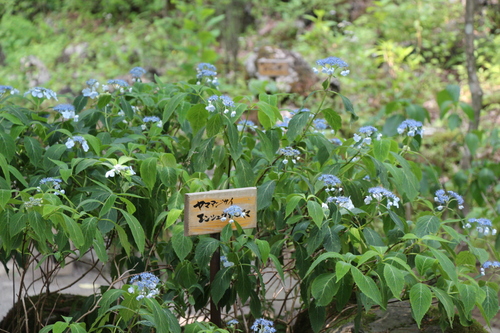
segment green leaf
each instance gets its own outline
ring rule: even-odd
[[[286,134],[289,141],[290,142],[294,142],[297,137],[297,136],[301,135],[310,118],[310,112],[299,112],[293,116],[288,125],[288,129]]]
[[[341,127],[342,125],[342,121],[340,115],[332,109],[330,108],[326,108],[321,111],[321,112],[328,123],[335,131],[338,131]]]
[[[227,131],[228,143],[229,151],[234,161],[237,161],[240,157],[242,153],[243,149],[243,148],[241,144],[239,134],[236,125],[232,124],[227,125]]]
[[[107,253],[104,239],[101,233],[97,228],[95,231],[95,236],[92,242],[93,243],[93,247],[96,252],[97,256],[99,260],[105,263],[108,262],[108,255]]]
[[[458,277],[455,266],[449,258],[442,252],[438,250],[433,248],[429,248],[429,249],[433,254],[434,256],[438,261],[442,269],[442,272],[443,276],[447,277],[453,281],[456,286],[460,285],[459,284],[458,281]]]
[[[218,113],[209,118],[207,124],[206,129],[207,137],[209,137],[216,136],[222,129],[222,120],[221,115]]]
[[[216,137],[212,137],[208,139],[203,141],[202,141],[200,145],[196,148],[196,152],[193,156],[194,172],[205,172],[209,166],[212,162],[213,145]]]
[[[276,182],[275,180],[271,180],[266,182],[257,188],[257,204],[258,210],[261,210],[266,208],[271,204],[274,193],[274,191],[276,186]]]
[[[335,273],[337,278],[337,282],[339,282],[350,270],[352,266],[352,265],[346,262],[342,261],[337,261],[336,265],[335,266]]]
[[[383,162],[388,158],[390,150],[391,144],[391,139],[384,138],[384,139],[374,141],[374,150],[373,148],[374,156],[379,161]]]
[[[438,288],[431,286],[431,288],[434,293],[434,294],[438,299],[442,305],[445,310],[449,322],[452,324],[455,313],[455,307],[452,298],[444,291]]]
[[[251,166],[250,163],[243,158],[241,158],[236,161],[236,171],[235,169],[237,183],[238,187],[249,187],[254,185],[255,179],[255,175]]]
[[[177,109],[180,103],[186,98],[187,94],[187,93],[176,92],[174,96],[169,100],[168,104],[164,107],[163,116],[163,122],[165,123],[169,120],[171,116]]]
[[[458,289],[460,297],[460,301],[461,300],[464,307],[465,312],[469,314],[471,313],[475,305],[476,301],[476,293],[477,287],[475,286],[470,285],[462,283],[458,285]]]
[[[142,179],[146,185],[149,190],[152,191],[156,182],[157,172],[156,168],[157,162],[157,158],[153,157],[151,157],[142,161],[140,168],[140,174]]]
[[[308,309],[310,322],[311,322],[311,326],[314,332],[314,333],[318,333],[325,325],[326,317],[326,311],[325,307],[319,306],[317,306],[314,301]]]
[[[174,232],[172,238],[172,246],[180,261],[183,261],[186,257],[191,251],[193,246],[193,243],[189,237],[184,236],[184,231],[182,226],[179,227],[181,228],[174,228]]]
[[[222,269],[218,271],[211,286],[211,294],[213,302],[216,304],[220,301],[226,290],[229,288],[231,280],[233,268],[232,267],[228,267]]]
[[[11,197],[12,190],[0,189],[0,211],[2,211],[4,209]]]
[[[433,234],[437,232],[439,230],[441,223],[440,219],[436,216],[432,215],[425,215],[420,217],[419,217],[416,223],[416,227],[414,231],[414,234],[420,238],[426,235]]]
[[[276,256],[272,254],[269,254],[269,258],[273,261],[274,266],[276,269],[277,270],[282,282],[282,284],[285,279],[284,274],[282,267],[282,264]]]
[[[459,102],[459,106],[462,110],[467,116],[469,120],[474,120],[475,116],[475,113],[473,108],[468,104],[463,102]]]
[[[336,283],[336,277],[335,273],[323,273],[314,279],[313,283],[311,285],[311,289],[312,295],[316,300],[316,304],[319,306],[326,306],[331,303],[333,298],[337,292],[340,284]]]
[[[404,286],[404,274],[397,268],[389,264],[385,264],[383,272],[386,284],[390,289],[394,297],[401,300],[400,296]]]
[[[137,247],[137,250],[141,253],[145,252],[144,251],[145,245],[145,234],[143,229],[140,223],[135,216],[134,216],[130,214],[126,211],[122,209],[119,209],[125,218],[133,237]]]
[[[304,278],[308,276],[314,269],[315,267],[325,260],[334,258],[343,260],[344,258],[341,254],[334,252],[328,252],[320,255],[311,265],[305,275]]]
[[[70,325],[70,329],[72,333],[87,333],[87,330],[84,328],[85,324],[83,323],[73,323]]]
[[[431,305],[432,297],[432,293],[427,285],[421,283],[417,283],[411,288],[410,293],[410,302],[412,310],[413,316],[419,328],[421,323],[422,319],[429,309]]]
[[[32,164],[37,167],[40,165],[43,148],[42,147],[38,140],[28,136],[24,138],[24,141],[26,152]]]
[[[100,109],[102,109],[108,105],[111,100],[111,96],[108,92],[107,94],[101,94],[99,97],[98,102],[97,104]]]
[[[450,84],[444,89],[448,92],[451,99],[454,103],[457,103],[459,101],[460,95],[460,86],[455,84]]]
[[[175,272],[175,278],[176,282],[180,284],[184,288],[188,289],[197,284],[198,282],[198,277],[191,262],[187,260],[180,262],[180,264],[176,265]]]
[[[263,101],[258,101],[256,105],[258,109],[258,118],[263,127],[267,130],[274,126],[274,125],[278,119],[281,119],[281,116],[277,107]]]
[[[207,124],[207,120],[209,115],[209,113],[206,109],[206,105],[204,104],[196,104],[189,109],[187,113],[187,119],[190,123],[193,130],[192,134],[195,134],[202,128]]]
[[[492,318],[497,314],[499,310],[498,293],[494,289],[487,285],[485,285],[480,288],[486,293],[486,297],[482,303],[482,314],[489,326]]]
[[[204,237],[200,239],[200,240],[196,248],[195,253],[195,259],[199,266],[202,267],[206,266],[210,260],[214,252],[218,249],[220,242],[212,237]]]
[[[418,254],[417,254],[415,258],[415,262],[417,269],[418,273],[422,276],[426,276],[426,272],[435,264],[437,259],[426,256]]]
[[[384,308],[382,301],[382,297],[380,291],[375,283],[373,279],[363,274],[357,267],[351,266],[351,273],[355,283],[363,294],[369,298],[374,302]]]
[[[155,298],[143,298],[146,305],[153,314],[153,327],[155,327],[157,332],[161,333],[165,333],[170,332],[169,327],[169,322],[164,310],[167,309],[163,309]]]
[[[471,155],[474,156],[476,151],[480,145],[480,141],[478,137],[475,133],[469,133],[471,132],[467,133],[465,138],[465,142],[470,151]]]
[[[341,97],[342,101],[347,112],[349,112],[351,115],[351,120],[353,121],[358,119],[358,116],[355,114],[353,106],[350,100],[346,97],[339,93],[338,95]]]
[[[0,131],[0,153],[4,156],[8,163],[9,162],[11,161],[15,154],[15,150],[16,146],[15,142],[10,135],[3,131]]]
[[[166,224],[164,227],[165,229],[168,228],[175,223],[175,222],[179,217],[182,214],[183,210],[174,208],[169,211],[167,217]]]
[[[79,248],[85,244],[85,240],[80,224],[79,224],[73,219],[66,215],[63,215],[67,232],[69,237],[78,249]]]
[[[113,303],[122,296],[127,291],[120,289],[108,289],[102,296],[99,301],[98,313],[98,317],[100,317],[106,313],[109,309],[112,303]]]
[[[303,195],[295,194],[289,194],[287,198],[286,210],[285,217],[289,216],[298,206],[298,203],[305,198],[304,197]]]
[[[420,186],[417,178],[413,172],[407,160],[399,154],[392,152],[390,152],[398,161],[402,167],[405,180],[402,184],[402,188],[404,192],[407,196],[410,201],[414,200],[418,194]]]
[[[322,228],[321,227],[324,217],[323,209],[320,204],[315,201],[311,200],[307,202],[307,206],[309,215],[311,216],[314,222],[318,227],[318,228]]]
[[[68,328],[69,324],[65,322],[57,322],[53,325],[52,332],[55,333],[61,333]]]
[[[261,257],[262,263],[266,263],[270,253],[270,247],[268,242],[264,240],[259,239],[255,239],[255,242],[257,245],[258,246]]]

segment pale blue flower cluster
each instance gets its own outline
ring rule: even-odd
[[[131,278],[130,283],[137,285],[137,292],[140,294],[135,298],[138,300],[145,298],[152,298],[159,294],[158,285],[160,281],[158,277],[153,274],[149,272],[144,272]],[[128,288],[128,292],[132,294],[132,293],[136,293],[136,289],[132,286]]]
[[[162,120],[159,117],[155,116],[147,116],[143,118],[143,122],[145,123],[152,122],[156,123],[156,126],[160,128],[164,127],[163,126]],[[141,127],[144,131],[147,128],[145,124],[142,124]]]
[[[25,207],[27,208],[31,208],[37,206],[41,206],[43,202],[43,200],[42,198],[38,198],[30,197],[29,200],[24,202]]]
[[[360,143],[362,145],[360,146],[366,145],[370,145],[372,141],[372,136],[375,135],[377,140],[380,140],[382,134],[378,132],[378,129],[372,126],[364,126],[359,129],[358,131],[359,132],[354,134],[353,138],[356,143]]]
[[[411,119],[407,119],[400,124],[397,129],[398,133],[401,134],[406,133],[408,136],[413,137],[417,135],[423,136],[423,124],[419,121],[418,121]]]
[[[439,205],[436,209],[440,210],[444,209],[445,205],[449,202],[454,199],[457,201],[459,209],[463,209],[464,200],[463,199],[460,195],[453,191],[448,191],[446,192],[442,189],[435,191],[435,194],[434,201],[438,203]]]
[[[340,187],[341,183],[340,179],[334,175],[330,174],[323,174],[317,179],[320,181],[324,182],[324,183],[326,187],[325,191],[328,192],[336,190],[342,191],[342,188]]]
[[[120,79],[109,79],[107,82],[108,84],[113,85],[115,86],[124,88],[125,87],[129,87],[129,83],[124,80]]]
[[[75,136],[68,138],[68,139],[65,144],[68,149],[70,149],[74,147],[76,142],[80,143],[84,152],[88,152],[89,148],[88,144],[85,138],[81,136]]]
[[[246,128],[251,129],[249,130],[254,130],[258,128],[253,121],[247,119],[243,119],[238,122],[237,127],[238,131],[242,131]]]
[[[112,169],[106,172],[105,176],[106,178],[113,177],[118,174],[122,174],[126,176],[131,176],[136,174],[132,167],[130,166],[126,166],[119,164],[115,164]]]
[[[343,144],[341,140],[337,138],[333,138],[329,140],[331,141],[329,142],[331,142],[335,145],[340,146]]]
[[[223,267],[230,267],[234,266],[234,263],[230,261],[229,262],[226,256],[221,256],[220,258],[221,264],[222,262]]]
[[[334,202],[333,203],[337,204],[340,208],[344,208],[348,210],[351,210],[355,208],[350,197],[342,196],[332,196],[327,198],[327,202],[330,203]]]
[[[71,104],[60,104],[56,106],[53,109],[61,114],[65,120],[68,119],[72,119],[76,122],[78,122],[79,116],[75,114],[75,109],[73,105]]]
[[[348,67],[349,66],[346,62],[341,59],[337,57],[328,57],[328,58],[317,60],[316,63],[317,65],[321,66],[321,72],[326,74],[328,75],[332,75],[334,74],[336,69],[341,68],[342,68],[341,75],[345,76],[349,74],[349,70],[343,69]],[[314,73],[318,73],[320,71],[316,68],[313,68]]]
[[[478,233],[482,235],[487,236],[491,233],[491,235],[496,235],[497,231],[495,228],[494,229],[490,220],[485,218],[471,218],[465,226],[465,227],[469,229],[472,228],[472,224],[476,224],[476,229]]]
[[[329,126],[326,120],[321,118],[317,118],[313,120],[313,125],[315,129],[319,131],[328,129],[329,127]]]
[[[256,319],[251,328],[251,330],[255,333],[274,333],[277,331],[275,330],[273,321],[268,320],[262,318]]]
[[[139,82],[141,81],[141,77],[145,74],[146,74],[146,70],[144,68],[140,67],[135,67],[131,69],[129,73],[131,74],[133,79],[135,82]]]
[[[215,66],[211,64],[207,63],[199,63],[197,67],[197,80],[198,78],[197,84],[201,84],[202,80],[206,77],[206,83],[217,85],[219,84],[217,78],[217,70]]]
[[[291,147],[287,147],[283,148],[280,148],[277,153],[285,156],[285,158],[283,161],[284,165],[288,163],[288,158],[292,157],[292,163],[294,163],[295,164],[299,158],[298,156],[300,153],[300,151]]]
[[[500,268],[500,262],[496,261],[486,261],[482,266],[480,270],[481,270],[481,275],[483,276],[485,275],[485,271],[486,269],[495,268]]]
[[[226,221],[228,217],[229,219],[228,223],[233,223],[235,217],[245,217],[246,215],[245,211],[239,206],[237,205],[233,205],[223,210],[223,214],[221,218],[221,221]]]
[[[229,96],[225,95],[219,96],[215,95],[211,95],[207,100],[208,104],[205,109],[210,112],[214,112],[216,109],[215,105],[212,104],[219,100],[220,100],[222,104],[224,107],[224,114],[226,114],[230,112],[230,108],[234,107],[236,105],[233,101]],[[236,116],[236,111],[233,110],[230,116],[232,117]]]
[[[34,97],[41,98],[53,99],[57,101],[57,94],[53,91],[49,89],[41,87],[36,87],[27,91],[24,95],[24,96],[31,95]]]
[[[387,200],[387,207],[389,210],[392,206],[397,207],[399,207],[399,203],[400,199],[390,191],[382,187],[373,187],[368,189],[368,191],[369,195],[365,197],[365,201],[364,199],[365,204],[370,204],[373,199],[380,203],[385,197]]]
[[[19,93],[19,91],[11,86],[5,85],[0,85],[0,96],[7,92],[9,90],[11,95]]]
[[[60,195],[65,193],[65,190],[61,189],[61,186],[62,180],[58,178],[47,177],[40,180],[39,185],[37,188],[38,193],[42,191],[41,185],[46,185],[55,190],[54,193],[56,195]]]
[[[231,319],[233,320],[230,320],[226,323],[228,327],[229,326],[234,326],[239,324],[239,321],[235,319]]]
[[[86,81],[87,88],[86,88],[82,90],[82,94],[84,97],[88,97],[92,99],[98,98],[99,94],[97,91],[97,90],[99,86],[100,85],[98,81],[94,79],[90,79]]]

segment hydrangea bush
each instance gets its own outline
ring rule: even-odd
[[[136,67],[130,71],[132,85],[124,80],[110,80],[105,84],[89,79],[71,104],[53,105],[57,93],[39,86],[21,95],[11,86],[0,91],[0,259],[4,265],[13,257],[20,271],[28,267],[24,257],[37,264],[49,258],[57,263],[55,270],[90,253],[95,255],[96,264],[109,265],[114,283],[100,293],[84,315],[67,317],[41,331],[103,332],[154,327],[159,332],[180,332],[182,324],[208,331],[274,332],[292,326],[299,312],[307,313],[315,333],[324,328],[329,314],[355,306],[359,313],[377,305],[384,310],[390,300],[409,300],[413,316],[419,327],[432,302],[438,305],[442,328],[452,324],[456,313],[462,325],[470,325],[473,311],[477,307],[488,323],[498,312],[498,284],[479,277],[494,273],[500,264],[473,240],[480,237],[486,246],[497,233],[488,220],[463,216],[463,198],[454,191],[436,187],[434,198],[423,195],[420,187],[427,185],[417,159],[423,135],[422,122],[409,119],[395,125],[394,136],[384,136],[375,125],[360,126],[349,98],[327,89],[332,77],[349,75],[347,63],[333,56],[316,62],[325,78],[322,89],[310,94],[319,97],[315,103],[309,99],[284,122],[277,95],[229,96],[220,93],[215,65],[200,63],[196,77],[174,83],[155,76],[155,83],[141,81],[145,71]],[[184,193],[257,186],[258,228],[243,230],[233,218],[248,213],[237,206],[221,209],[222,222],[227,222],[218,239],[207,235],[187,237],[183,232]],[[219,328],[200,322],[207,318],[210,299],[221,309],[228,326]],[[213,255],[221,255],[222,266],[211,284],[209,261]],[[270,294],[283,286],[283,305],[277,309]],[[326,97],[338,94],[341,106]],[[258,124],[248,119],[255,111]]]

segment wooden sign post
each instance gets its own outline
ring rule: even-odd
[[[212,238],[220,240],[220,231],[228,224],[230,219],[223,211],[233,205],[237,205],[245,212],[245,216],[235,217],[231,218],[243,228],[255,228],[257,219],[257,187],[249,187],[247,188],[220,190],[185,194],[184,233],[186,236],[206,234],[210,234]],[[220,270],[220,254],[218,249],[213,255],[210,264],[210,284],[212,284],[218,271]],[[211,298],[210,309],[211,322],[218,327],[222,327],[221,314],[220,310]],[[236,228],[233,222],[233,229],[237,229]]]
[[[260,75],[274,77],[281,76],[285,76],[289,75],[289,69],[290,61],[287,59],[269,59],[263,58],[258,60],[257,64],[258,68],[258,72]]]

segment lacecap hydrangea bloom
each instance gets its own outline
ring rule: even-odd
[[[478,233],[482,235],[487,236],[490,234],[492,235],[496,235],[497,231],[495,228],[494,229],[490,220],[485,218],[472,218],[467,221],[469,222],[465,224],[465,228],[471,229],[473,225],[476,225],[476,229]]]
[[[481,274],[483,277],[486,273],[485,272],[486,269],[491,269],[500,268],[500,262],[496,261],[486,261],[482,266],[480,270],[481,270]]]
[[[129,93],[132,89],[129,84],[125,80],[119,79],[111,79],[107,81],[108,83],[108,85],[112,85],[115,89],[119,89],[120,93],[124,93],[125,91],[129,91]]]
[[[374,199],[379,203],[383,202],[382,201],[382,200],[387,199],[387,207],[389,210],[392,206],[399,207],[399,203],[400,199],[390,191],[382,187],[373,187],[368,189],[368,191],[369,195],[365,197],[365,201],[364,199],[365,204],[370,204],[373,199]]]
[[[380,140],[382,134],[378,132],[378,129],[372,126],[364,126],[359,129],[358,131],[359,132],[354,134],[353,138],[356,143],[361,143],[361,145],[370,145],[372,141],[372,136],[375,135],[377,140]]]
[[[81,146],[84,151],[84,152],[88,152],[89,148],[88,144],[86,140],[86,139],[81,136],[75,136],[68,138],[68,139],[65,144],[68,149],[70,149],[74,147],[77,142],[81,144]]]
[[[48,186],[50,188],[55,190],[54,193],[56,195],[60,195],[65,193],[65,190],[61,189],[61,186],[62,180],[58,178],[47,177],[40,180],[39,185],[37,188],[37,191],[40,192],[42,191],[42,185]]]
[[[19,93],[19,90],[16,89],[11,86],[7,85],[0,85],[0,96],[1,96],[7,92],[8,91],[9,91],[11,95]]]
[[[336,197],[331,196],[333,197],[328,197],[327,200],[328,203],[333,203],[337,204],[340,208],[344,208],[348,210],[351,210],[355,208],[350,197],[340,196],[334,196]]]
[[[341,69],[341,75],[345,76],[349,74],[349,70],[344,69],[349,66],[346,62],[341,59],[337,57],[328,57],[328,58],[317,60],[316,63],[319,66],[321,66],[321,72],[326,74],[329,75],[333,75],[337,69]],[[319,73],[319,70],[313,66],[313,70],[315,73]]]
[[[99,94],[97,91],[97,90],[99,86],[100,85],[98,81],[94,79],[90,79],[86,81],[87,88],[86,88],[82,90],[82,94],[84,97],[88,97],[92,99],[98,98]]]
[[[239,324],[239,321],[235,319],[233,319],[229,320],[226,324],[228,326],[234,326]]]
[[[464,200],[463,199],[460,195],[453,191],[448,191],[446,192],[442,189],[441,189],[435,192],[435,194],[434,201],[440,205],[436,208],[439,210],[443,210],[446,205],[453,199],[457,201],[458,207],[459,209],[463,209]]]
[[[318,118],[313,120],[313,128],[314,126],[315,130],[320,131],[325,130],[329,128],[329,125],[326,120],[321,118]]]
[[[285,158],[283,161],[284,165],[288,163],[288,158],[291,158],[293,164],[294,163],[295,164],[299,158],[300,151],[291,147],[287,147],[283,148],[280,148],[277,153],[285,156]]]
[[[157,127],[162,128],[163,126],[162,120],[159,117],[155,116],[147,116],[143,118],[143,122],[146,123],[151,122],[156,123],[156,125]],[[147,128],[145,124],[142,124],[141,127],[144,131]]]
[[[232,223],[234,222],[234,218],[247,216],[247,212],[244,209],[237,205],[231,205],[231,206],[223,210],[223,215],[222,213],[221,221],[226,221],[228,217],[229,219],[228,223]]]
[[[69,119],[67,120],[72,119],[76,122],[78,121],[79,117],[79,116],[75,114],[75,109],[73,105],[69,104],[60,104],[56,106],[53,109],[61,114],[64,120]]]
[[[38,198],[30,197],[29,200],[24,202],[25,208],[31,208],[36,206],[40,206],[43,204],[43,200],[42,198]]]
[[[423,124],[419,121],[418,121],[411,119],[407,119],[400,124],[397,129],[398,133],[402,134],[406,133],[408,136],[413,137],[417,135],[423,136]]]
[[[196,69],[197,71],[197,84],[201,84],[204,78],[205,82],[210,84],[217,85],[219,84],[217,78],[217,70],[215,66],[211,64],[207,63],[199,63]]]
[[[230,261],[228,261],[227,256],[220,256],[220,262],[222,263],[223,267],[230,267],[234,266],[234,263]]]
[[[343,191],[342,187],[340,187],[341,183],[340,179],[336,176],[331,174],[322,174],[318,179],[318,180],[323,182],[324,183],[326,188],[325,191],[328,192],[336,190]]]
[[[129,73],[131,74],[133,79],[135,82],[139,82],[141,81],[141,77],[145,74],[146,74],[146,70],[144,68],[140,67],[135,67],[131,69]]]
[[[225,114],[229,113],[231,108],[232,108],[236,105],[235,104],[229,96],[223,95],[222,96],[212,95],[207,100],[208,104],[206,108],[205,109],[210,112],[214,112],[216,110],[216,106],[214,104],[219,100],[224,108],[223,114],[224,113]],[[236,116],[236,111],[233,110],[230,115],[232,117]]]
[[[238,131],[242,131],[245,129],[247,129],[254,130],[258,128],[253,121],[252,121],[248,119],[243,119],[238,122],[237,127]]]
[[[131,278],[130,283],[137,286],[137,290],[132,286],[128,288],[128,292],[132,294],[138,293],[139,295],[135,298],[138,300],[145,298],[152,298],[159,294],[158,285],[160,281],[158,277],[153,274],[149,272],[145,272]]]
[[[274,333],[277,331],[275,330],[273,321],[268,320],[262,318],[256,319],[251,328],[251,330],[255,333]]]
[[[53,91],[49,89],[41,87],[34,87],[26,92],[23,96],[31,95],[34,97],[40,98],[53,99],[57,101],[57,94]]]
[[[121,174],[127,176],[135,175],[136,174],[132,167],[130,166],[126,166],[119,164],[115,164],[112,169],[106,172],[105,177],[107,178],[111,177],[115,177],[115,175]]]

